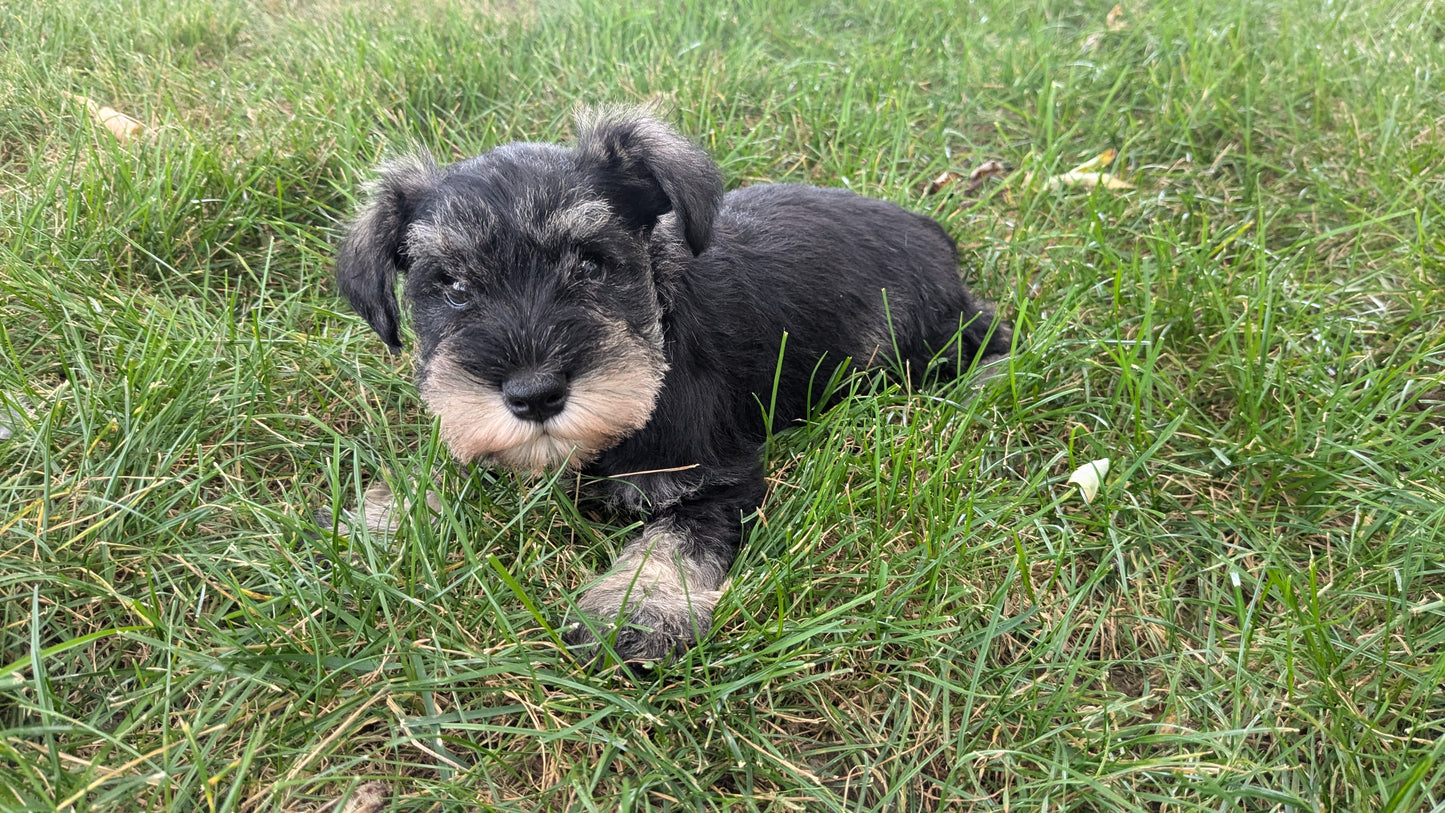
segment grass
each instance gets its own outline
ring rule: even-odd
[[[1445,810],[1445,122],[1445,8],[1437,2],[1246,0],[1125,3],[1111,28],[1106,3],[827,2],[387,4],[263,0],[90,0],[0,7],[0,394],[13,435],[0,450],[0,810],[340,810],[366,781],[385,782],[394,809],[1274,810]],[[407,379],[408,359],[389,357],[329,286],[333,245],[372,163],[411,141],[457,157],[509,140],[564,138],[575,103],[660,98],[718,159],[731,185],[783,180],[847,186],[935,216],[960,240],[972,285],[1016,320],[1021,340],[1004,376],[921,393],[883,387],[774,439],[768,451],[771,492],[705,645],[651,681],[578,672],[544,630],[635,528],[572,503],[572,482],[530,482],[449,465]],[[314,526],[313,511],[346,507],[378,475],[407,492],[413,471],[440,473],[441,520],[409,522],[397,539],[335,538]],[[1036,182],[1112,147],[1133,191],[1050,189]],[[929,179],[994,158],[1018,171],[971,196],[926,192]],[[137,117],[153,134],[120,145],[67,92]],[[1065,480],[1074,467],[1103,456],[1114,462],[1100,497],[1085,505]]]

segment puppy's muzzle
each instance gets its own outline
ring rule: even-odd
[[[566,408],[569,392],[566,377],[556,373],[522,372],[508,377],[501,385],[502,399],[507,408],[516,418],[537,423],[542,423],[559,414]]]

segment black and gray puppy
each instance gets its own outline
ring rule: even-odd
[[[405,290],[417,338],[416,384],[457,460],[534,472],[570,466],[592,476],[605,499],[646,519],[643,530],[577,603],[585,618],[567,631],[567,642],[588,649],[612,633],[616,653],[627,662],[665,659],[690,647],[710,629],[713,609],[741,544],[746,521],[765,496],[760,446],[769,427],[785,427],[817,408],[839,367],[885,366],[916,377],[956,375],[980,358],[1008,352],[1010,331],[960,283],[954,243],[937,223],[888,203],[839,190],[797,185],[759,185],[724,194],[719,168],[702,149],[642,112],[612,110],[579,116],[576,148],[517,142],[442,168],[424,153],[386,163],[340,249],[337,271],[341,291],[390,347],[400,348],[396,276],[406,273]]]

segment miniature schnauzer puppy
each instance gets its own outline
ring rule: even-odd
[[[881,366],[914,378],[956,376],[977,360],[1008,352],[1010,330],[960,282],[955,244],[937,223],[889,203],[836,189],[781,184],[746,187],[724,195],[720,169],[701,148],[643,112],[610,110],[579,115],[575,147],[516,142],[445,167],[423,153],[385,163],[340,248],[336,274],[343,294],[393,351],[401,345],[395,282],[400,272],[416,336],[416,385],[457,460],[534,472],[580,468],[613,506],[642,516],[643,530],[577,602],[582,616],[564,634],[569,645],[593,652],[603,636],[625,663],[667,660],[704,636],[750,517],[766,494],[761,449],[769,427],[785,427],[825,404],[837,372]]]

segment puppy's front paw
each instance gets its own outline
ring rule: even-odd
[[[582,616],[562,632],[562,639],[580,659],[594,664],[603,653],[602,641],[606,641],[621,662],[634,667],[665,663],[687,651],[712,627],[712,610],[718,602],[718,591],[700,591],[690,594],[652,583],[644,589],[637,585],[635,572],[631,573],[630,592],[620,588],[621,577],[614,572],[587,592],[578,603]]]
[[[682,555],[686,539],[666,524],[655,524],[624,548],[610,571],[583,593],[577,605],[582,618],[564,632],[564,641],[586,661],[595,661],[602,650],[599,639],[607,641],[623,664],[663,663],[685,652],[710,630],[713,610],[719,600],[726,570],[701,557]]]
[[[583,662],[596,663],[605,651],[599,638],[606,641],[621,662],[635,669],[669,662],[697,643],[699,633],[705,633],[711,625],[711,607],[684,606],[679,614],[674,608],[661,607],[644,600],[640,603],[629,605],[624,615],[618,608],[608,613],[597,607],[584,607],[585,620],[575,621],[563,631],[563,640]],[[619,625],[616,620],[620,617],[627,619]]]

